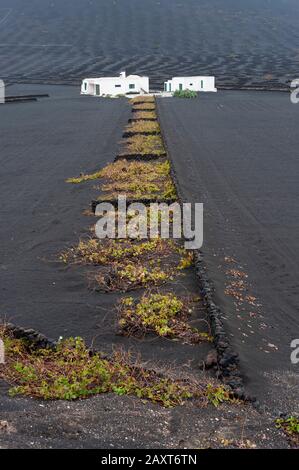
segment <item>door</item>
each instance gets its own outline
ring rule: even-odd
[[[171,92],[171,83],[169,83],[169,92]]]
[[[98,84],[96,84],[96,96],[100,96],[100,85]]]
[[[183,84],[179,84],[179,91],[182,91],[183,89]]]

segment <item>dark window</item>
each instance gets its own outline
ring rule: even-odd
[[[85,90],[87,90],[87,83],[85,81],[84,86]]]
[[[129,89],[135,89],[135,84],[129,84]]]
[[[193,86],[193,83],[190,83],[189,86]]]
[[[120,84],[116,84],[115,87],[117,88],[122,86]]]

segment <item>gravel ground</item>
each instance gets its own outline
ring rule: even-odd
[[[299,236],[298,211],[299,190],[298,181],[299,170],[297,129],[299,106],[292,104],[288,93],[248,92],[231,91],[212,94],[201,94],[198,99],[190,100],[165,98],[159,100],[159,111],[166,140],[184,197],[188,202],[204,202],[204,243],[202,248],[210,277],[215,287],[215,300],[222,310],[226,328],[234,348],[239,354],[247,391],[277,412],[298,413],[298,365],[292,364],[290,343],[295,338],[299,338],[298,317]]]
[[[0,448],[47,448],[148,449],[166,449],[241,448],[288,448],[287,438],[276,429],[271,416],[267,414],[260,414],[249,406],[233,405],[224,405],[219,408],[212,407],[200,408],[191,403],[172,409],[167,409],[130,397],[119,397],[112,394],[103,395],[86,400],[71,402],[43,402],[31,399],[17,398],[7,398],[3,385],[0,390]]]
[[[11,88],[14,93],[50,93],[50,98],[33,103],[7,105],[0,109],[3,116],[4,144],[1,159],[0,187],[2,204],[1,215],[5,223],[1,232],[0,251],[1,310],[3,318],[26,327],[32,327],[51,337],[80,335],[100,349],[109,350],[114,345],[121,345],[141,353],[144,362],[169,374],[181,376],[185,374],[198,379],[206,377],[199,367],[209,348],[205,345],[197,347],[159,340],[136,342],[115,336],[115,314],[113,306],[117,296],[95,294],[88,290],[84,278],[84,271],[62,267],[56,260],[57,252],[77,240],[88,228],[92,221],[82,214],[92,199],[93,185],[75,187],[67,186],[63,180],[82,171],[93,171],[109,162],[117,150],[117,144],[129,114],[129,108],[125,101],[99,100],[78,97],[76,88],[27,86]],[[76,402],[47,402],[26,398],[8,398],[6,383],[0,383],[0,448],[175,448],[262,447],[267,448],[288,447],[288,442],[283,433],[275,429],[274,420],[276,413],[258,412],[250,404],[202,408],[192,401],[174,409],[167,409],[129,397],[120,397],[108,394]],[[174,287],[182,292],[198,289],[192,273],[183,283],[179,282]]]

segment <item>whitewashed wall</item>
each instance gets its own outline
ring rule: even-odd
[[[180,83],[182,86],[183,91],[187,89],[194,91],[211,92],[216,92],[217,90],[215,87],[215,77],[199,76],[191,76],[189,77],[174,77],[173,79],[166,82],[167,86],[167,91],[171,91],[173,92],[180,89]],[[168,88],[171,83],[171,90]]]
[[[96,95],[97,88],[96,85],[99,85],[100,89],[100,95],[110,95],[114,96],[120,94],[126,94],[130,92],[139,93],[143,90],[147,93],[149,92],[149,78],[147,77],[129,76],[125,78],[121,77],[107,77],[83,80],[81,88],[81,94],[87,94]],[[135,84],[135,88],[130,88],[131,84]],[[87,89],[85,88],[85,84],[87,84]]]

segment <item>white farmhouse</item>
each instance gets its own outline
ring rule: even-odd
[[[119,77],[88,78],[83,80],[81,88],[81,94],[98,96],[111,95],[109,96],[124,95],[129,93],[134,94],[145,94],[149,93],[149,78],[144,76],[132,75],[126,76],[126,72],[121,72]]]
[[[169,92],[181,91],[186,90],[190,90],[198,92],[215,92],[218,90],[215,86],[215,77],[211,76],[192,76],[188,77],[174,77],[170,80],[169,80],[164,83],[164,91]]]

